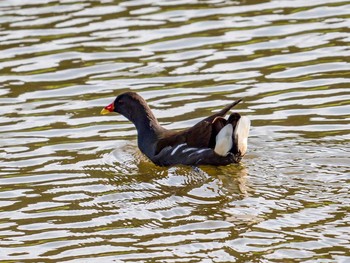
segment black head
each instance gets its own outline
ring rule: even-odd
[[[107,114],[111,112],[115,112],[119,113],[124,116],[128,119],[133,122],[140,116],[144,114],[144,113],[149,114],[150,110],[148,106],[146,101],[138,94],[135,92],[128,92],[118,95],[113,103],[109,104],[109,105],[102,109],[101,114]]]

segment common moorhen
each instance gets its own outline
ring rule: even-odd
[[[138,147],[154,164],[161,166],[168,166],[180,164],[187,165],[216,165],[214,166],[226,165],[239,162],[246,152],[247,148],[247,139],[250,126],[250,120],[246,117],[242,117],[237,113],[232,113],[227,120],[224,117],[228,111],[242,100],[237,100],[224,108],[220,111],[204,119],[193,126],[187,129],[179,131],[168,130],[161,126],[145,100],[138,94],[134,92],[126,92],[116,97],[115,101],[102,109],[101,114],[107,114],[111,112],[118,112],[135,124],[138,134]]]

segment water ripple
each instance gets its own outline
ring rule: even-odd
[[[218,262],[271,261],[344,262],[349,260],[348,210],[349,174],[348,156],[350,98],[349,87],[349,0],[279,1],[157,1],[85,2],[60,0],[0,1],[0,169],[0,258],[6,261],[115,262]],[[99,116],[101,108],[110,103],[117,94],[130,90],[136,91],[146,98],[162,125],[172,130],[188,127],[237,98],[245,99],[235,110],[253,120],[248,153],[242,164],[225,167],[183,167],[159,168],[150,163],[137,149],[136,132],[132,124],[119,115]]]

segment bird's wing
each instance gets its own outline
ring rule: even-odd
[[[172,147],[181,144],[186,143],[187,147],[204,148],[215,148],[215,138],[220,129],[225,125],[227,121],[223,118],[229,110],[239,103],[242,100],[240,99],[228,105],[220,111],[208,117],[189,128],[181,131],[172,131],[166,130],[162,132],[161,136],[158,140],[155,151],[155,154],[157,154],[166,147],[170,146]]]
[[[185,130],[184,135],[186,139],[185,141],[189,147],[204,148],[210,147],[209,146],[210,142],[212,133],[212,123],[208,122],[204,121],[206,122],[200,122],[195,125],[189,129]]]
[[[156,147],[156,154],[166,147],[170,146],[172,147],[181,144],[185,144],[189,147],[201,148],[205,148],[209,147],[211,137],[212,129],[212,124],[208,122],[200,122],[193,126],[193,127],[180,131],[164,131],[158,141]]]

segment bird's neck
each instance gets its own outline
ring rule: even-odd
[[[137,130],[138,134],[138,145],[141,151],[149,157],[155,154],[156,142],[160,135],[165,129],[161,126],[151,110],[148,106],[144,108],[138,112],[138,117],[132,120],[131,120],[134,124]]]
[[[135,116],[132,117],[131,120],[134,124],[139,134],[141,133],[145,133],[149,132],[156,131],[161,127],[157,119],[154,115],[150,108],[146,105],[145,105],[137,111],[137,117]]]

